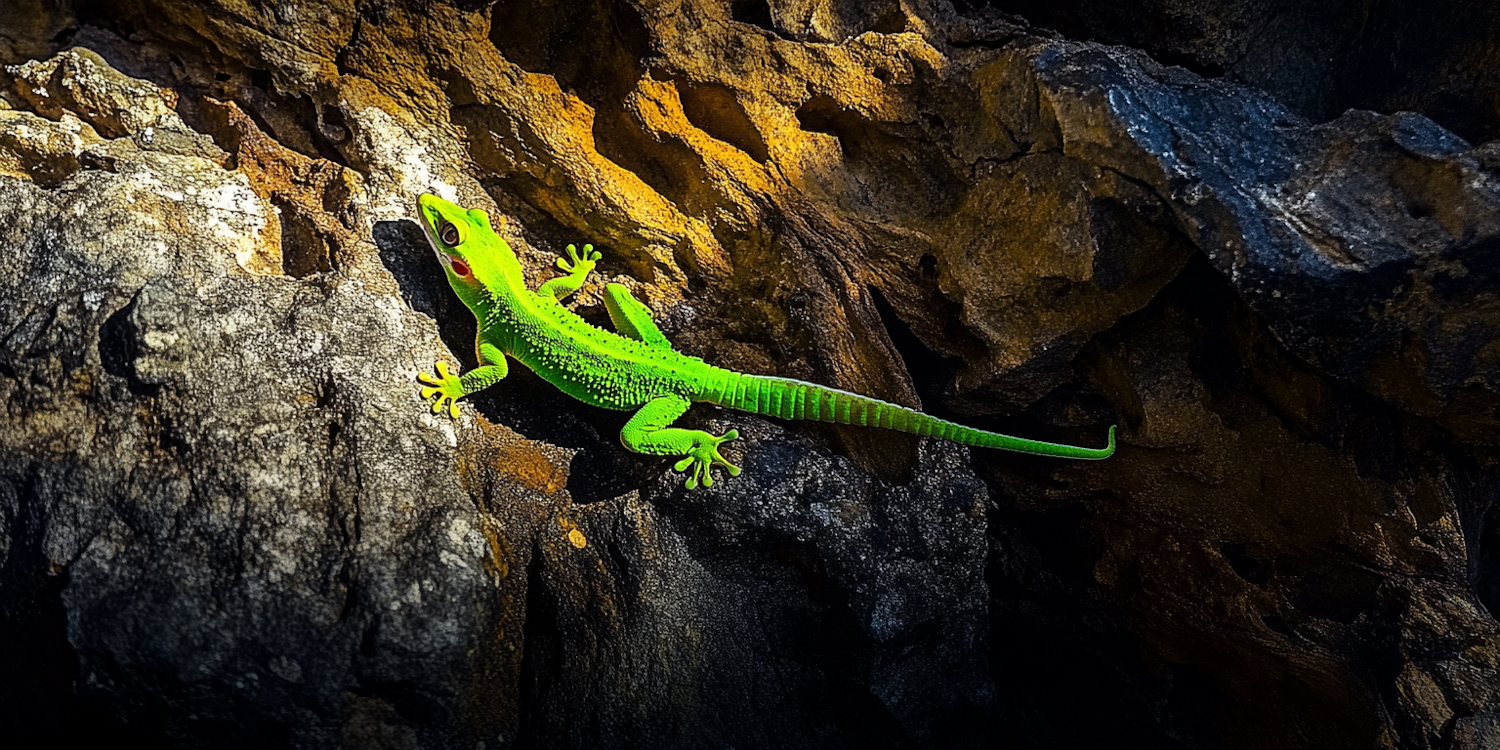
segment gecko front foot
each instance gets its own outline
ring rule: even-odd
[[[728,462],[719,452],[718,448],[720,444],[737,438],[737,430],[731,429],[718,438],[706,433],[699,433],[700,437],[688,454],[673,467],[675,471],[688,473],[685,485],[688,490],[693,490],[700,484],[705,487],[710,487],[714,484],[710,469],[716,463],[723,465],[731,477],[740,474],[740,468]]]
[[[569,244],[565,249],[567,258],[559,257],[556,261],[556,266],[566,273],[586,275],[593,270],[598,260],[602,257],[601,253],[594,251],[591,244],[584,245],[582,255],[578,253],[575,245]]]
[[[431,386],[422,388],[420,392],[421,398],[427,400],[437,396],[430,407],[433,414],[441,412],[446,402],[450,416],[456,419],[459,415],[457,400],[466,395],[459,376],[448,372],[446,361],[437,361],[435,365],[436,377],[425,373],[419,373],[418,380]]]

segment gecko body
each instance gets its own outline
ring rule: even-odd
[[[688,473],[686,487],[712,486],[712,465],[719,464],[733,477],[741,471],[721,456],[719,446],[738,437],[733,428],[721,435],[670,426],[696,401],[772,417],[880,427],[923,436],[932,436],[973,446],[1076,459],[1102,459],[1114,453],[1114,427],[1110,427],[1107,447],[1096,449],[1024,439],[968,427],[870,397],[792,379],[739,373],[675,351],[653,323],[649,309],[620,284],[607,284],[604,299],[615,333],[591,325],[561,303],[582,285],[601,255],[586,244],[581,254],[570,244],[556,265],[567,274],[528,290],[519,260],[506,242],[494,232],[485,211],[467,209],[428,193],[418,199],[419,221],[456,294],[476,316],[478,367],[461,375],[448,372],[446,362],[435,363],[435,375],[420,373],[422,398],[431,400],[434,414],[446,408],[456,418],[458,399],[499,382],[508,372],[507,357],[515,359],[567,394],[595,407],[636,411],[619,436],[626,449],[645,454],[683,457],[673,468]]]

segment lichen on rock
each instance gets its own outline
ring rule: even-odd
[[[0,728],[78,742],[135,740],[151,746],[398,747],[1488,747],[1500,741],[1496,423],[1496,144],[1469,144],[1418,113],[1349,112],[1317,123],[1267,75],[1269,92],[1158,62],[1140,51],[1063,38],[982,3],[804,1],[217,4],[124,0],[94,5],[18,1],[0,15],[0,421],[0,689]],[[1083,444],[1118,422],[1120,452],[1091,464],[966,449],[868,429],[816,427],[697,407],[686,421],[740,430],[741,477],[686,494],[663,463],[617,446],[623,416],[578,405],[519,368],[450,421],[433,417],[416,396],[415,374],[439,357],[473,367],[474,320],[452,295],[409,213],[423,190],[487,210],[538,283],[563,245],[591,241],[605,256],[576,309],[603,325],[602,284],[626,283],[680,350],[746,372],[796,377],[912,405],[981,427]],[[1213,60],[1256,45],[1217,20],[1192,45],[1171,34],[1144,46]],[[1172,3],[1125,3],[1148,19]]]

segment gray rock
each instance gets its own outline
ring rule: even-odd
[[[1355,113],[1315,126],[1260,92],[1160,66],[1137,52],[1051,38],[964,4],[815,2],[304,6],[159,2],[90,8],[81,26],[48,3],[24,5],[37,25],[1,29],[0,244],[0,620],[0,718],[0,733],[43,729],[78,743],[192,747],[1022,746],[1484,747],[1494,745],[1500,668],[1493,343],[1494,144],[1472,148],[1419,116]],[[591,241],[607,250],[599,276],[633,285],[682,349],[738,369],[783,374],[998,418],[975,419],[1008,432],[1086,443],[1118,420],[1122,450],[1105,464],[1053,461],[694,409],[687,423],[740,428],[741,476],[689,494],[664,461],[628,454],[615,441],[624,416],[581,407],[520,369],[449,420],[426,412],[414,376],[440,357],[469,365],[475,324],[452,297],[408,214],[424,189],[488,209],[538,282],[564,243]],[[580,313],[599,318],[597,285],[579,291]]]

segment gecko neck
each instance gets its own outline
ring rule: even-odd
[[[531,295],[522,282],[511,279],[508,274],[503,276],[495,283],[481,283],[477,288],[454,284],[455,292],[481,323],[492,318],[497,311],[508,309],[513,310],[520,306],[524,297]]]

